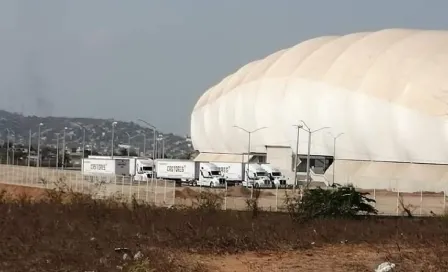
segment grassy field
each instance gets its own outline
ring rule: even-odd
[[[315,220],[300,224],[291,220],[288,214],[262,212],[256,218],[251,211],[224,211],[201,207],[195,208],[158,208],[137,203],[127,205],[114,200],[92,200],[89,196],[75,193],[62,193],[55,190],[46,191],[42,189],[2,185],[0,189],[0,242],[0,271],[191,271],[373,271],[374,267],[387,260],[397,264],[397,271],[448,271],[448,220],[444,217],[414,218],[395,217],[391,218],[375,217],[356,220]]]

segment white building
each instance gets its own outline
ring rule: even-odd
[[[201,152],[197,160],[245,161],[239,154],[248,152],[248,134],[232,126],[237,125],[249,131],[262,127],[268,127],[251,135],[251,151],[265,155],[267,160],[285,169],[292,164],[292,154],[296,148],[297,125],[303,120],[313,130],[323,127],[331,127],[312,134],[311,153],[315,159],[311,163],[323,169],[327,180],[332,180],[334,147],[332,134],[344,133],[337,141],[335,181],[341,183],[351,182],[362,188],[395,189],[402,191],[442,191],[448,189],[448,127],[447,123],[448,103],[448,31],[439,31],[404,29],[387,29],[382,31],[357,33],[343,36],[329,36],[312,39],[247,64],[205,92],[195,106],[191,116],[191,135],[194,148]],[[304,166],[307,152],[308,138],[307,132],[300,131],[299,154]]]

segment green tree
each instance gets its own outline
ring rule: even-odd
[[[287,198],[287,206],[288,210],[294,219],[300,221],[318,218],[354,218],[360,215],[366,215],[377,214],[378,211],[371,205],[376,201],[368,197],[369,193],[358,192],[352,185],[344,186],[336,184],[330,189],[324,189],[320,188],[314,189],[306,189],[303,194],[302,198]]]

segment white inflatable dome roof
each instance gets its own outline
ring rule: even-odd
[[[341,36],[326,36],[305,41],[293,47],[279,51],[262,59],[249,63],[205,92],[194,107],[191,118],[191,135],[194,148],[202,152],[229,153],[242,153],[248,150],[248,134],[232,126],[237,125],[249,131],[262,127],[268,127],[251,134],[251,152],[265,152],[267,146],[290,146],[295,150],[297,129],[292,126],[303,121],[313,130],[323,127],[331,127],[312,134],[312,154],[332,156],[333,152],[333,135],[344,133],[337,141],[337,158],[342,159],[431,163],[448,163],[448,154],[445,150],[448,133],[446,122],[448,95],[448,31],[439,31],[404,29],[387,29],[382,31],[357,33]],[[308,141],[306,131],[300,131],[299,154],[306,154]]]

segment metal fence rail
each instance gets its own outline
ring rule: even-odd
[[[247,210],[247,201],[251,196],[250,189],[238,186],[218,189],[213,189],[202,187],[176,187],[174,182],[163,180],[150,179],[143,181],[134,181],[130,177],[116,176],[92,176],[82,175],[81,171],[61,170],[51,168],[4,165],[0,165],[0,183],[50,189],[57,188],[63,188],[78,192],[90,194],[97,198],[113,197],[125,201],[131,201],[135,199],[160,206],[183,205],[189,206],[198,205],[200,192],[210,192],[218,196],[223,209]],[[403,193],[398,190],[394,191],[376,190],[361,190],[369,193],[371,198],[376,200],[375,206],[381,215],[403,215],[404,208],[409,209],[415,216],[430,216],[436,214],[440,215],[445,213],[447,200],[446,192],[433,193],[423,191],[412,193]],[[300,197],[300,192],[294,192],[288,189],[265,189],[260,191],[259,204],[260,208],[270,211],[284,211],[286,198],[295,197]]]

